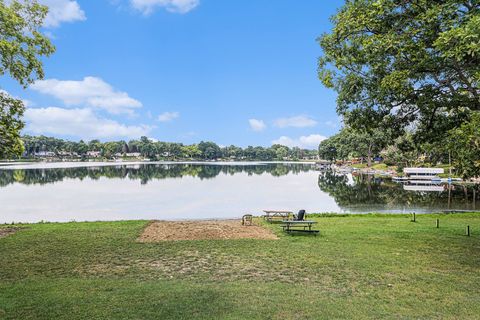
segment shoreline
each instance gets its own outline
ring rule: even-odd
[[[307,220],[310,218],[386,218],[400,218],[411,217],[413,213],[414,213],[418,216],[426,217],[431,216],[467,215],[480,215],[480,210],[474,210],[470,211],[464,210],[444,210],[446,211],[426,212],[392,213],[373,212],[357,213],[334,213],[330,212],[320,213],[307,213]],[[65,221],[51,221],[23,222],[18,221],[6,222],[0,222],[0,228],[7,226],[18,225],[28,225],[51,224],[73,224],[77,223],[81,224],[96,223],[118,223],[141,222],[150,222],[154,221],[163,222],[182,223],[195,222],[202,223],[200,222],[216,221],[220,222],[225,221],[241,221],[242,217],[234,217],[232,218],[223,218],[175,219],[135,219],[99,220],[85,220],[79,221],[75,220]],[[253,219],[262,219],[263,215],[254,215]]]

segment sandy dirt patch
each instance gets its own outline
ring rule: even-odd
[[[17,232],[20,228],[18,227],[0,227],[0,238],[2,238],[8,236]]]
[[[269,230],[256,225],[248,226],[242,226],[241,220],[212,220],[210,221],[154,221],[147,226],[139,239],[140,242],[154,242],[163,241],[186,240],[208,240],[245,239],[257,239],[274,240],[279,238]]]

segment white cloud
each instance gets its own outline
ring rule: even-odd
[[[274,122],[275,126],[282,128],[291,127],[303,128],[306,127],[312,127],[316,125],[317,121],[307,116],[303,115],[298,115],[300,116],[296,116],[287,118],[280,118],[275,120]]]
[[[254,119],[250,119],[248,120],[249,122],[250,128],[254,131],[258,132],[263,131],[266,127],[266,125],[263,120]]]
[[[164,112],[158,116],[158,121],[163,122],[168,122],[172,121],[180,116],[179,112]]]
[[[27,123],[26,131],[36,134],[48,134],[74,136],[84,139],[103,138],[137,138],[148,135],[152,128],[146,125],[134,126],[125,125],[113,120],[99,117],[94,113],[92,109],[86,108],[67,109],[55,107],[50,107],[46,108],[28,108],[25,113],[25,119]]]
[[[46,17],[44,22],[44,26],[52,28],[57,27],[62,23],[66,22],[83,21],[87,19],[84,12],[80,7],[77,1],[69,0],[39,0],[40,3],[49,7],[49,11]]]
[[[200,1],[198,0],[130,0],[131,5],[137,10],[141,12],[146,15],[151,14],[157,8],[164,8],[168,11],[171,12],[184,14],[192,10],[199,5]]]
[[[112,86],[105,82],[101,78],[93,77],[86,77],[82,80],[78,81],[65,81],[54,79],[40,80],[31,85],[32,89],[42,93],[51,95],[63,101],[68,106],[86,106],[100,108],[105,110],[112,114],[134,114],[134,109],[142,107],[141,102],[130,97],[126,92],[116,91]]]
[[[328,139],[326,137],[318,134],[312,134],[307,136],[302,136],[297,139],[293,139],[287,136],[282,136],[278,139],[272,141],[272,144],[277,144],[284,145],[290,147],[298,147],[308,149],[316,149],[322,140]]]
[[[318,146],[322,141],[327,139],[327,137],[317,134],[310,134],[312,135],[305,136],[301,136],[299,140],[301,144],[302,145],[306,147],[311,147],[318,148]]]

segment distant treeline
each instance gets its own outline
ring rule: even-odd
[[[78,142],[43,136],[27,136],[22,138],[25,147],[24,158],[48,157],[71,158],[104,158],[109,159],[127,157],[141,157],[153,160],[212,160],[223,159],[256,161],[314,159],[319,151],[302,149],[296,147],[292,148],[278,144],[267,148],[259,146],[243,148],[232,145],[227,147],[221,147],[213,142],[201,142],[197,144],[187,145],[176,143],[157,141],[142,137],[138,140],[101,142],[97,139],[86,142],[82,140]]]

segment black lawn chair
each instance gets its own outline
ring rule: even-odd
[[[305,219],[306,211],[302,209],[301,211],[300,209],[297,215],[294,214],[293,217],[293,221],[304,221]]]

